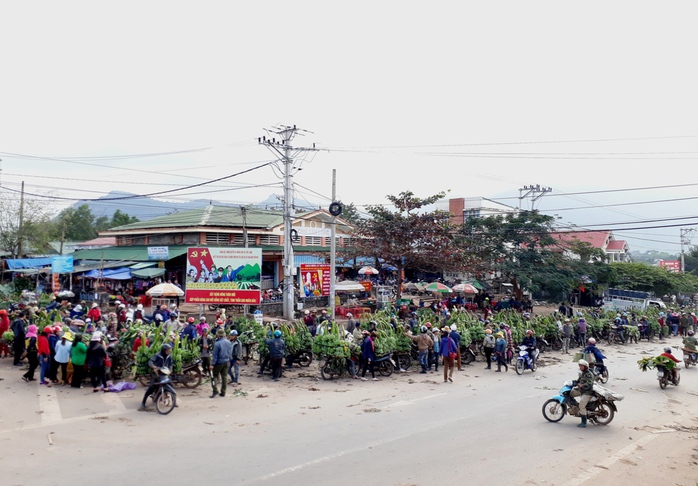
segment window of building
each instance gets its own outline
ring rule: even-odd
[[[279,245],[280,243],[280,237],[277,235],[261,235],[260,238],[260,244],[263,245]]]
[[[117,246],[130,246],[133,244],[132,241],[132,236],[128,235],[130,236],[117,236]]]
[[[322,242],[323,238],[319,236],[306,236],[305,239],[305,245],[308,246],[322,246]]]
[[[205,241],[206,245],[229,245],[230,239],[230,235],[227,233],[206,233],[205,237]]]

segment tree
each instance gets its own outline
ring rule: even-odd
[[[443,198],[445,193],[437,194],[423,199],[416,197],[411,191],[405,191],[396,196],[390,195],[386,197],[395,208],[395,212],[382,205],[373,205],[365,207],[369,217],[358,219],[355,226],[353,242],[357,253],[380,259],[397,268],[398,279],[396,288],[401,289],[403,269],[410,268],[428,271],[441,270],[458,270],[467,267],[466,251],[455,244],[454,233],[449,221],[450,217],[448,212],[434,210],[424,212],[424,208]]]
[[[0,249],[8,254],[12,258],[22,257],[31,252],[37,252],[44,253],[50,240],[50,219],[52,215],[52,208],[44,202],[35,199],[25,198],[22,210],[22,223],[20,228],[20,198],[5,192],[0,195]]]
[[[101,216],[96,219],[94,225],[97,233],[116,227],[138,222],[140,221],[137,217],[129,215],[118,209],[112,215],[111,219],[106,216]]]
[[[659,296],[683,293],[693,294],[698,292],[698,277],[690,273],[674,273],[662,268],[642,263],[633,263],[615,262],[608,265],[605,272],[600,275],[600,281],[609,287],[622,289],[652,292]]]
[[[87,204],[83,204],[75,208],[71,207],[67,208],[60,212],[56,220],[56,226],[55,233],[59,241],[86,241],[94,238],[98,235],[95,226],[95,218]]]
[[[356,225],[362,218],[358,211],[353,203],[346,204],[338,201],[342,206],[342,213],[339,217],[351,224]]]
[[[462,246],[472,252],[474,259],[473,272],[478,275],[497,270],[513,284],[514,294],[520,300],[523,296],[523,287],[535,293],[545,290],[555,294],[569,290],[574,279],[574,273],[557,242],[552,236],[554,217],[540,214],[536,211],[522,211],[517,213],[476,218],[469,218],[464,222],[459,237]]]

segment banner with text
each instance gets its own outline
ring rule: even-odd
[[[301,264],[300,268],[302,283],[302,296],[307,297],[328,296],[330,292],[330,264]]]
[[[195,304],[256,305],[260,304],[261,274],[262,253],[260,248],[224,248],[192,247],[187,249],[187,274],[186,279],[185,302]]]

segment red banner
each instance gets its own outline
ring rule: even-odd
[[[330,264],[301,264],[300,268],[302,283],[302,296],[306,297],[321,296],[327,296],[330,292]]]

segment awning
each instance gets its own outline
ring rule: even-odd
[[[132,278],[137,278],[148,279],[161,276],[165,273],[165,268],[145,268],[138,270],[131,270],[131,274]]]
[[[128,268],[120,267],[122,268],[106,269],[102,270],[96,269],[90,271],[84,274],[84,277],[91,278],[99,278],[115,280],[126,280],[131,278],[131,274]]]
[[[133,270],[138,270],[153,267],[157,265],[157,262],[142,262],[129,266]]]
[[[480,282],[476,280],[472,280],[471,284],[477,289],[480,290],[484,290],[488,287],[483,286]]]
[[[35,269],[45,267],[50,267],[52,264],[52,258],[51,257],[47,258],[37,258],[15,259],[7,259],[5,260],[10,270],[29,269]]]
[[[74,260],[89,260],[120,261],[149,262],[152,261],[148,255],[148,246],[144,245],[136,246],[117,246],[85,250],[78,250],[73,253]],[[186,253],[189,246],[177,245],[175,246],[168,246],[169,256],[169,261]]]
[[[295,254],[294,257],[294,264],[297,266],[301,264],[326,264],[327,262],[326,258],[321,258],[311,255],[299,255]]]

